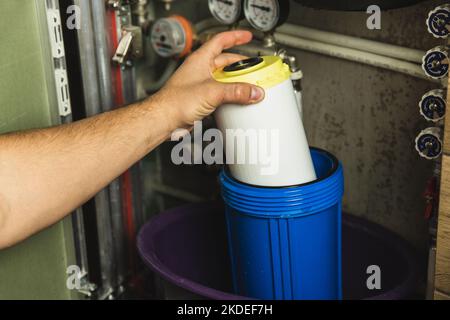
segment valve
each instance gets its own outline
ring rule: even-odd
[[[437,122],[441,120],[445,117],[446,111],[446,104],[445,91],[441,89],[436,89],[430,91],[423,96],[419,104],[420,112],[423,117],[428,121]]]
[[[450,32],[450,4],[446,4],[437,7],[430,12],[428,18],[426,22],[428,30],[434,37],[439,38],[447,38]]]
[[[422,131],[417,137],[415,141],[416,149],[421,157],[431,160],[436,159],[440,157],[442,153],[443,146],[441,138],[441,129],[437,127],[431,127]]]
[[[422,65],[423,69],[428,76],[435,79],[441,79],[447,76],[449,71],[448,47],[444,46],[438,46],[428,51],[423,58],[423,63]]]
[[[194,31],[191,23],[185,18],[179,15],[175,15],[170,17],[157,20],[152,27],[151,36],[151,42],[153,47],[157,54],[164,58],[173,57],[183,57],[187,55],[192,51],[194,40]]]
[[[113,57],[113,61],[117,63],[122,65],[125,61],[127,55],[128,55],[133,39],[133,34],[130,32],[126,33],[125,33],[120,42]]]

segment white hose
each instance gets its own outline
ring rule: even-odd
[[[275,36],[277,42],[284,45],[301,50],[308,51],[334,57],[369,65],[398,72],[422,79],[429,80],[435,82],[439,82],[439,80],[434,80],[427,77],[422,69],[420,65],[413,63],[362,51],[319,42],[278,33],[276,33]]]
[[[425,53],[424,51],[399,46],[355,37],[329,32],[291,24],[285,24],[276,29],[279,33],[324,43],[371,53],[416,63],[422,63],[422,59]]]

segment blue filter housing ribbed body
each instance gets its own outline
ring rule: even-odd
[[[298,186],[272,188],[249,185],[235,180],[226,169],[221,174],[222,196],[225,202],[230,256],[232,268],[234,289],[236,294],[260,299],[279,300],[315,300],[320,299],[333,300],[342,299],[341,260],[341,228],[342,200],[344,189],[344,178],[342,165],[333,155],[325,151],[312,148],[311,153],[318,180]]]

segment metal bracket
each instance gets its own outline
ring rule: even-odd
[[[71,106],[69,88],[66,66],[65,52],[62,31],[62,27],[59,8],[55,0],[46,1],[47,21],[48,31],[52,54],[53,62],[54,75],[59,112],[61,117],[66,117],[72,113]]]

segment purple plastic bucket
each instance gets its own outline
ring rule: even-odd
[[[196,299],[233,300],[250,299],[232,294],[232,281],[228,254],[226,228],[223,205],[219,203],[206,203],[204,204],[193,204],[170,210],[155,217],[140,230],[137,243],[139,253],[145,264],[154,271],[158,278],[160,298],[171,299]],[[374,299],[397,300],[412,298],[418,282],[419,275],[415,253],[406,242],[391,232],[375,224],[344,214],[343,218],[342,247],[343,299]],[[366,270],[369,265],[378,265],[381,269],[381,290],[369,291],[366,286],[367,275]]]

